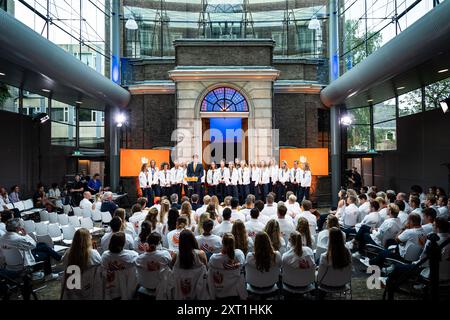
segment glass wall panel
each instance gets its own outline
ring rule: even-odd
[[[399,111],[399,115],[400,117],[413,114],[418,113],[422,111],[422,90],[420,87],[419,89],[409,92],[398,97],[399,106],[398,104]]]
[[[51,131],[51,142],[53,145],[74,146],[76,145],[76,112],[74,106],[65,104],[58,101],[52,100],[51,117],[52,124]]]
[[[389,100],[388,100],[373,106],[373,119],[374,123],[378,123],[397,118],[396,117],[396,99],[394,98]]]
[[[432,84],[425,87],[425,106],[426,110],[432,110],[430,109],[440,108],[440,101],[450,97],[450,78]]]
[[[48,111],[48,98],[39,95],[24,91],[23,104],[23,114],[31,116],[35,115],[39,113],[47,113]]]
[[[0,81],[0,110],[19,113],[19,89],[2,83]]]
[[[104,112],[101,111],[88,109],[84,108],[80,108],[79,116],[80,130],[80,147],[87,148],[104,149]]]
[[[349,152],[362,151],[368,151],[370,148],[370,125],[352,125],[347,128],[347,148]]]
[[[397,146],[396,141],[396,120],[389,121],[377,124],[374,124],[375,148],[377,151],[390,150],[396,150]]]

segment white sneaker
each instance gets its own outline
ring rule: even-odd
[[[362,258],[358,260],[363,264],[368,267],[370,266],[370,262],[369,264],[370,259],[367,257],[366,258]]]
[[[31,277],[32,281],[42,280],[45,276],[46,275],[42,272],[35,272],[31,274]]]
[[[53,273],[50,274],[46,276],[45,277],[45,281],[50,281],[55,280],[59,278],[59,274]]]
[[[425,287],[425,285],[421,283],[413,285],[413,288],[418,291],[422,291]]]

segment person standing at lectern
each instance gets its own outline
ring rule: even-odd
[[[201,178],[202,178],[204,174],[204,170],[203,165],[199,162],[199,158],[197,154],[194,154],[192,162],[188,164],[187,171],[187,176],[188,180],[192,180],[193,181],[188,181],[189,189],[189,198],[193,193],[196,194],[200,194],[201,190]]]

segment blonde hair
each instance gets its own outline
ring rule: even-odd
[[[210,219],[210,217],[208,213],[203,213],[200,217],[197,226],[198,233],[199,235],[203,234],[203,223],[208,220]]]
[[[170,202],[166,199],[164,199],[161,203],[161,207],[159,215],[159,222],[164,223],[164,220],[168,213],[170,209]]]
[[[182,203],[180,212],[180,216],[185,216],[187,219],[189,227],[191,225],[191,221],[192,207],[190,203],[186,201]]]
[[[92,242],[90,232],[84,228],[80,228],[75,232],[74,236],[73,241],[70,248],[68,253],[67,266],[74,265],[78,266],[83,273],[88,267],[92,248]]]
[[[244,255],[246,255],[248,251],[248,239],[247,232],[245,226],[243,222],[239,220],[238,220],[233,223],[231,234],[232,233],[235,239],[235,247],[243,251]]]
[[[303,217],[300,217],[298,221],[296,231],[300,233],[301,235],[305,237],[306,241],[305,245],[311,248],[312,246],[312,240],[309,227],[309,223],[307,219]]]

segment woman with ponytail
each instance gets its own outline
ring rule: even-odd
[[[309,247],[303,245],[303,238],[301,234],[297,231],[291,233],[289,238],[290,248],[287,252],[283,254],[282,259],[282,263],[283,267],[288,265],[294,268],[305,269],[309,269],[315,267],[314,256],[313,250]]]

